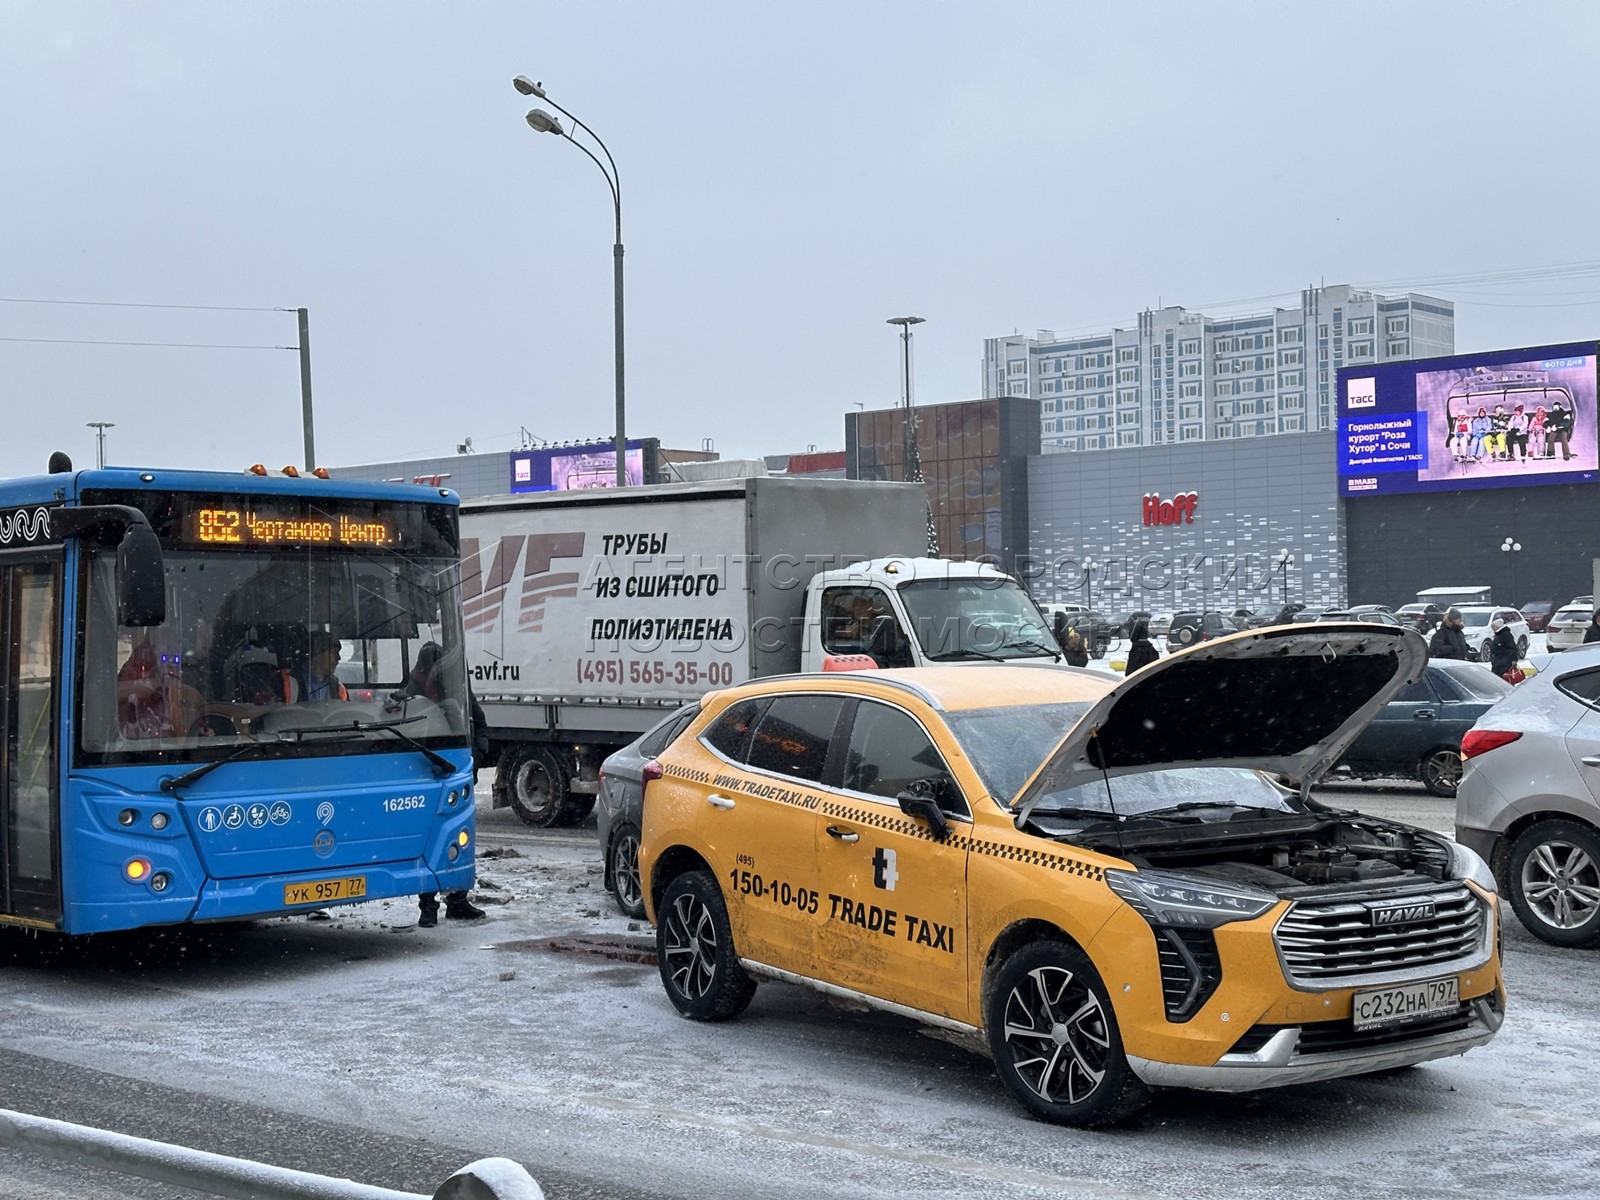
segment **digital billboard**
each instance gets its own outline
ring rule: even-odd
[[[616,483],[616,459],[614,443],[594,443],[517,451],[510,455],[510,493],[573,490],[613,487]],[[651,439],[627,442],[625,466],[628,486],[638,486],[646,481],[646,448]]]
[[[1338,444],[1341,496],[1361,496],[1596,481],[1600,476],[1600,434],[1596,434],[1597,343],[1587,342],[1340,369]]]

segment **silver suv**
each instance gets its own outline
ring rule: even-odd
[[[1555,945],[1581,947],[1600,945],[1600,642],[1555,653],[1543,671],[1515,687],[1480,718],[1461,740],[1464,772],[1457,791],[1456,839],[1488,860],[1521,922],[1536,936]]]

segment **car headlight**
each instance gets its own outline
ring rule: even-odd
[[[1492,895],[1497,893],[1498,886],[1492,871],[1484,860],[1472,849],[1452,841],[1447,843],[1450,850],[1450,874],[1452,878],[1471,882]]]
[[[1279,898],[1264,890],[1243,885],[1222,884],[1162,871],[1127,871],[1109,868],[1105,874],[1108,886],[1153,925],[1212,929],[1231,922],[1251,919],[1272,908]]]

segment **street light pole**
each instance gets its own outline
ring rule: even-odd
[[[1280,571],[1282,576],[1282,594],[1283,604],[1286,608],[1288,602],[1287,575],[1288,568],[1295,562],[1294,555],[1285,547],[1279,553],[1274,562],[1274,569]]]
[[[1502,552],[1509,556],[1511,585],[1512,594],[1517,594],[1517,572],[1516,568],[1517,556],[1522,550],[1521,544],[1508,535],[1504,540],[1500,548]]]
[[[924,318],[913,316],[889,318],[886,323],[899,326],[901,330],[900,336],[903,343],[903,417],[905,442],[904,451],[905,455],[904,478],[912,480],[911,464],[915,454],[915,432],[912,414],[913,397],[910,354],[911,328],[916,324],[924,323]]]
[[[1091,558],[1085,558],[1081,564],[1084,576],[1086,599],[1086,608],[1093,612],[1093,597],[1092,590],[1094,573],[1099,569],[1100,564]],[[1093,634],[1091,634],[1091,646],[1093,643]]]
[[[512,82],[519,93],[538,97],[565,116],[596,143],[605,157],[604,163],[587,147],[573,138],[557,119],[540,109],[530,110],[526,115],[527,122],[535,131],[551,133],[564,137],[596,163],[605,177],[613,199],[615,228],[613,252],[614,262],[614,361],[615,387],[615,483],[618,488],[627,486],[625,415],[624,297],[624,249],[621,230],[620,178],[614,161],[603,141],[586,125],[567,110],[549,98],[541,83],[518,75]]]
[[[104,446],[105,442],[105,430],[116,425],[111,422],[97,421],[86,423],[86,426],[97,429],[97,467],[103,468],[105,464]]]

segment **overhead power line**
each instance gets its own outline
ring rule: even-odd
[[[79,339],[67,339],[0,336],[0,342],[17,343],[68,344],[132,347],[193,348],[239,350],[299,350],[298,346],[227,344],[207,344]]]
[[[259,307],[173,304],[132,302],[107,302],[86,300],[0,297],[0,303],[112,307],[206,311],[263,312],[291,312],[296,310],[282,307]]]

